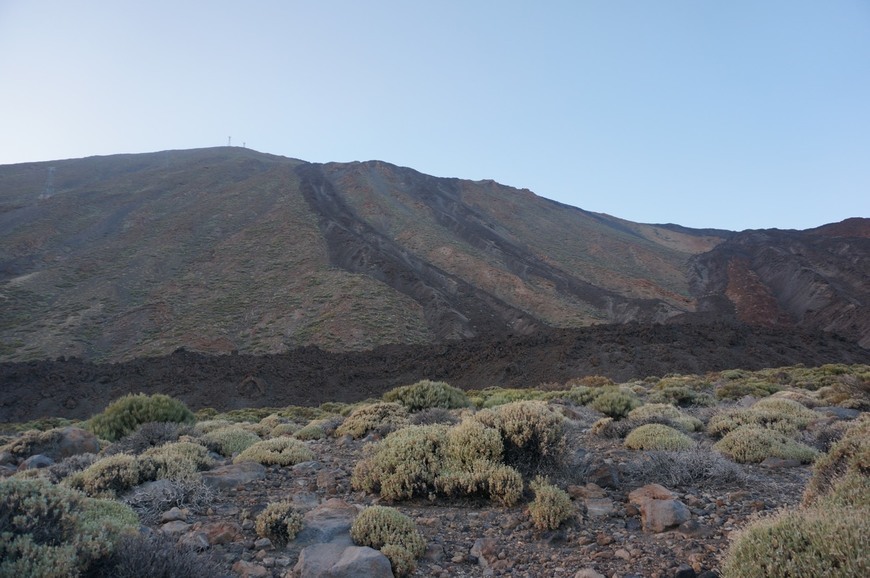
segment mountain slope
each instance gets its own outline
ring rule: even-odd
[[[549,328],[569,328],[603,323],[688,321],[692,319],[732,319],[836,331],[857,341],[868,334],[867,295],[859,289],[868,273],[867,238],[853,235],[868,228],[864,218],[847,227],[799,232],[732,232],[639,224],[562,205],[494,182],[437,178],[381,162],[314,164],[239,148],[226,147],[1,166],[0,180],[0,361],[76,356],[108,362],[169,353],[180,347],[211,353],[280,353],[308,343],[332,350],[362,350],[389,343],[421,344],[464,338],[531,334]],[[753,319],[750,311],[763,297],[768,317]],[[806,287],[797,296],[790,294],[798,277]],[[794,272],[814,271],[812,279]]]

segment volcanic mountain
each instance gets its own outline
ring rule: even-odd
[[[564,205],[496,182],[438,178],[379,161],[316,164],[235,147],[223,147],[0,166],[0,361],[22,361],[72,356],[93,361],[117,361],[167,354],[180,348],[207,353],[277,354],[310,344],[331,351],[362,351],[386,344],[435,344],[470,338],[524,337],[547,330],[633,322],[665,324],[734,321],[773,328],[823,331],[870,348],[870,219],[858,218],[805,231],[764,230],[737,232],[641,224]]]

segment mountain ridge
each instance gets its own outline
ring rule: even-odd
[[[870,274],[870,219],[857,218],[804,231],[769,230],[736,232],[636,223],[566,205],[500,183],[435,177],[384,162],[311,163],[233,146],[0,166],[0,362],[75,356],[101,362],[169,354],[180,346],[206,353],[276,354],[309,344],[336,351],[366,350],[392,343],[425,344],[614,323],[674,323],[703,318],[832,332],[870,348],[866,280]]]

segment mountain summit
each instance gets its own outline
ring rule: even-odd
[[[363,350],[390,343],[422,344],[485,336],[530,335],[543,329],[632,322],[668,323],[730,320],[765,326],[829,331],[870,348],[870,219],[858,218],[806,231],[770,230],[735,232],[636,223],[563,205],[496,182],[438,178],[382,162],[314,164],[239,148],[224,147],[0,166],[0,361],[76,356],[106,362],[168,353],[180,348],[212,353],[277,353],[308,344],[331,350]]]

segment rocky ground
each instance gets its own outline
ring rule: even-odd
[[[425,556],[419,560],[414,576],[631,577],[688,577],[718,571],[733,532],[744,526],[755,515],[798,503],[811,467],[773,460],[763,466],[739,466],[744,478],[721,482],[711,480],[689,485],[669,485],[675,499],[686,506],[689,519],[671,527],[666,513],[663,523],[641,514],[642,501],[630,500],[630,492],[655,481],[655,472],[626,474],[643,453],[625,450],[619,439],[604,439],[582,434],[581,465],[559,479],[573,499],[576,514],[556,531],[538,531],[531,523],[523,503],[510,509],[482,500],[420,499],[392,504],[414,520],[429,544]],[[304,549],[324,540],[345,544],[351,519],[361,507],[380,502],[377,497],[352,490],[349,476],[369,440],[354,440],[348,437],[307,442],[317,458],[291,467],[227,466],[208,476],[211,486],[221,486],[208,509],[197,511],[173,509],[151,526],[154,531],[168,533],[218,559],[230,575],[286,577],[300,575],[298,561]],[[276,547],[255,534],[253,519],[268,503],[289,499],[306,512],[305,529],[287,547]]]

